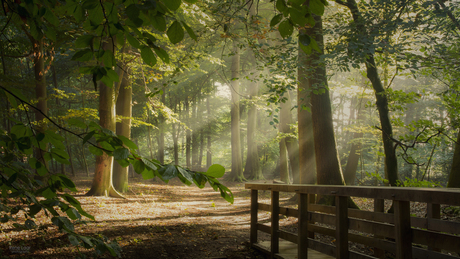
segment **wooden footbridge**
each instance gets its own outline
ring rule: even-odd
[[[409,258],[446,259],[459,258],[460,250],[460,220],[450,221],[440,219],[441,205],[460,206],[460,189],[425,188],[333,186],[269,184],[246,183],[245,188],[251,190],[251,219],[250,242],[253,247],[266,253],[272,258],[300,259],[333,258],[396,258],[405,259]],[[374,211],[369,211],[351,209],[347,207],[349,197],[361,197],[374,199]],[[279,198],[279,192],[298,193],[298,209],[280,207]],[[279,223],[280,215],[298,218],[297,233],[293,233],[280,230]],[[426,217],[416,217],[410,214],[410,202],[427,203]],[[336,206],[327,206],[314,203],[315,195],[327,195],[334,196]],[[373,251],[373,255],[367,255],[349,250],[349,242],[362,244],[369,248],[368,251]],[[258,203],[258,191],[271,191],[271,204]],[[271,213],[271,224],[263,224],[258,222],[258,211],[267,211]],[[326,244],[315,238],[315,233],[335,237],[335,245]],[[394,214],[384,213],[384,199],[393,201]],[[270,234],[270,241],[258,241],[258,231]]]

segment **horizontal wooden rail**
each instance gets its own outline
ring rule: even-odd
[[[376,258],[347,250],[349,241],[359,243],[369,247],[375,251],[374,256],[383,257],[385,251],[392,253],[398,258],[459,258],[442,252],[460,253],[460,222],[440,220],[440,204],[455,206],[460,206],[460,189],[402,188],[372,187],[327,186],[307,185],[255,184],[249,183],[245,187],[251,190],[251,233],[261,231],[271,235],[270,254],[271,258],[275,258],[279,251],[279,238],[298,245],[298,258],[307,258],[307,247],[337,258]],[[347,208],[348,197],[358,197],[373,198],[375,202],[374,211],[365,211]],[[299,209],[282,207],[279,204],[279,192],[290,192],[299,194]],[[298,233],[291,233],[279,229],[279,215],[298,218]],[[330,195],[336,197],[336,203],[340,206],[328,206],[311,203],[310,195]],[[410,202],[418,202],[427,203],[426,218],[414,217],[410,216]],[[272,214],[270,226],[252,222],[258,211],[268,211]],[[272,192],[270,204],[259,203],[257,194],[258,190],[268,190]],[[314,233],[335,237],[335,246],[322,243],[314,239]],[[393,201],[395,212],[391,214],[382,212],[384,199]],[[255,245],[258,241],[251,238],[251,243]]]

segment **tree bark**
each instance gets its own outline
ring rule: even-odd
[[[299,146],[298,150],[299,162],[299,184],[316,184],[316,171],[315,152],[313,132],[313,126],[311,108],[310,92],[309,85],[309,74],[308,72],[311,66],[311,61],[305,52],[299,47],[298,79],[297,97],[298,111],[298,132]],[[299,32],[299,36],[303,34],[307,34],[306,30],[300,28]],[[296,177],[294,177],[294,182],[296,181]]]
[[[455,143],[454,155],[453,157],[451,170],[449,176],[448,184],[447,187],[450,188],[460,188],[460,133],[459,131],[457,138],[457,143]]]
[[[122,117],[120,122],[116,122],[116,134],[123,136],[130,139],[131,133],[132,102],[132,89],[129,78],[129,73],[125,72],[123,75],[120,86],[117,100],[116,105],[116,115]],[[114,163],[113,182],[114,188],[120,192],[124,193],[128,191],[128,175],[129,167],[123,167],[118,163]],[[122,66],[126,72],[129,68],[125,65]]]
[[[113,171],[113,157],[108,155],[104,152],[101,156],[96,156],[95,174],[93,180],[91,189],[85,194],[88,196],[103,196],[122,197],[114,188],[112,183]],[[108,86],[101,82],[99,83],[99,115],[100,119],[99,124],[102,127],[115,132],[116,128],[115,125],[115,90],[113,86]],[[113,51],[113,45],[110,39],[103,44],[103,49],[109,49]]]
[[[384,144],[385,164],[385,176],[391,186],[397,186],[398,172],[397,159],[393,142],[391,138],[393,137],[392,127],[390,119],[387,96],[386,97],[385,89],[380,79],[374,57],[373,53],[368,53],[365,62],[368,80],[370,80],[375,93],[377,109],[378,109],[381,126],[383,143]],[[355,0],[349,0],[345,3],[339,0],[335,0],[340,4],[347,6],[350,10],[354,21],[357,25],[356,33],[365,36],[366,34],[365,22],[359,10]],[[368,43],[363,46],[364,49],[372,49],[374,45]]]
[[[207,124],[208,122],[207,129],[207,149],[206,160],[206,164],[207,170],[212,164],[212,138],[211,134],[212,130],[211,124],[212,126],[212,116],[210,102],[210,96],[208,96],[206,100],[207,114]]]
[[[233,50],[234,54],[232,57],[232,64],[231,68],[232,76],[232,80],[230,88],[231,94],[231,140],[232,160],[231,173],[229,177],[230,180],[235,181],[241,182],[245,180],[243,175],[242,160],[241,152],[240,129],[240,109],[239,105],[240,93],[239,81],[240,57],[238,45],[236,39],[233,42]]]

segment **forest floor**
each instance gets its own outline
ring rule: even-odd
[[[83,177],[73,179],[79,191],[76,196],[86,211],[95,217],[95,221],[89,221],[85,224],[76,224],[76,233],[93,236],[102,235],[117,242],[121,248],[123,258],[224,258],[228,259],[233,258],[264,258],[262,254],[250,248],[249,243],[250,201],[249,190],[244,189],[244,183],[222,182],[231,189],[235,197],[234,204],[228,203],[208,185],[203,190],[193,186],[185,186],[177,180],[170,181],[167,185],[158,180],[130,179],[129,192],[124,195],[127,199],[120,199],[101,197],[88,197],[83,195],[90,189],[92,178]],[[66,235],[59,232],[44,214],[39,214],[36,222],[44,224],[45,228],[31,231],[20,231],[8,223],[0,224],[0,258],[112,258],[108,255],[96,257],[94,252],[71,245]],[[296,231],[297,218],[282,217],[279,224],[282,229]],[[354,200],[363,210],[372,210],[373,202],[369,199]],[[411,213],[424,217],[425,207],[421,204],[413,204]],[[290,200],[291,196],[281,193],[280,199],[283,206],[296,207]],[[372,254],[371,250],[363,246],[351,244],[351,249],[366,254]],[[271,193],[263,191],[259,193],[259,202],[269,203]],[[270,213],[261,211],[258,215],[259,222],[269,223]],[[334,238],[320,237],[322,242],[333,243]],[[259,232],[259,241],[268,240],[268,236]],[[25,253],[16,253],[19,247]]]

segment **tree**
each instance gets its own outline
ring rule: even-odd
[[[362,16],[355,0],[348,0],[345,2],[340,0],[336,0],[336,2],[349,8],[352,15],[355,26],[354,29],[356,34],[359,35],[368,42],[365,47],[367,49],[371,49],[371,51],[365,55],[365,63],[367,74],[367,76],[371,83],[375,93],[377,109],[378,109],[381,126],[385,157],[385,174],[387,180],[388,178],[390,186],[396,186],[398,178],[398,164],[393,139],[393,131],[389,113],[388,100],[385,90],[379,75],[373,52],[374,46],[371,44],[373,36],[367,35],[368,29],[365,25],[367,21]]]
[[[238,181],[240,182],[245,180],[243,175],[242,160],[241,152],[240,129],[240,110],[239,106],[240,92],[239,82],[240,58],[238,42],[235,39],[233,42],[233,51],[231,71],[232,73],[232,81],[230,86],[231,94],[231,138],[232,160],[232,166],[231,173],[229,177],[232,181]]]
[[[128,68],[125,64],[122,69],[127,70],[123,73],[123,77],[119,86],[118,95],[116,103],[116,115],[120,117],[118,122],[116,122],[116,133],[118,136],[122,136],[129,139],[131,138],[131,128],[132,106],[132,87],[130,83],[130,74]],[[113,180],[113,185],[115,189],[123,193],[128,191],[128,166],[123,166],[118,163],[114,163]]]

